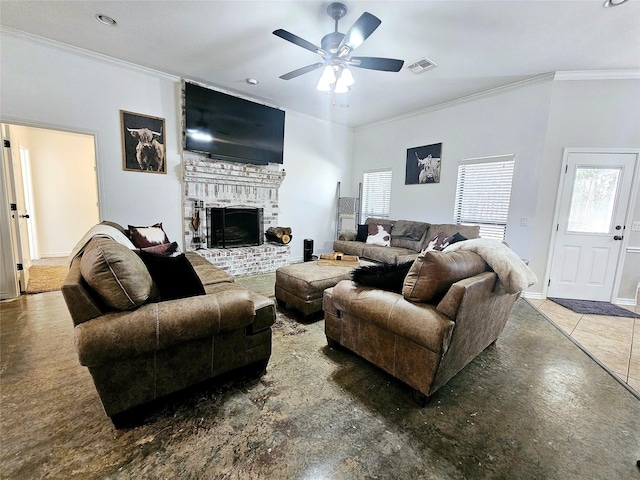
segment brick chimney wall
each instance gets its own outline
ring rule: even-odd
[[[271,164],[265,166],[228,162],[209,158],[205,155],[184,151],[182,155],[184,195],[183,213],[184,243],[186,250],[196,250],[193,242],[194,232],[191,223],[196,201],[202,201],[204,207],[200,214],[200,223],[199,234],[203,241],[203,247],[196,251],[215,265],[235,276],[241,276],[269,272],[290,263],[290,245],[280,245],[268,243],[258,246],[221,249],[206,249],[206,207],[222,207],[239,206],[263,208],[264,229],[278,226],[278,190],[286,175],[281,165]]]

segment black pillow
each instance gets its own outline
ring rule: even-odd
[[[186,257],[184,253],[173,257],[169,257],[148,252],[141,249],[139,253],[160,293],[161,300],[170,300],[206,294],[203,285],[193,267]]]
[[[384,264],[365,266],[359,267],[353,270],[351,274],[352,280],[362,285],[373,287],[398,293],[401,293],[404,280],[414,261],[409,261],[398,265],[392,264]]]
[[[449,237],[448,236],[448,241],[449,245],[462,241],[466,240],[468,239],[458,232],[455,233],[455,234]]]
[[[366,241],[368,234],[368,225],[364,224],[365,225],[358,225],[357,235],[356,237],[356,241],[362,242],[366,242]]]

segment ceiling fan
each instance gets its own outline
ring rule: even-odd
[[[285,30],[281,29],[274,30],[273,34],[323,57],[323,61],[294,70],[279,77],[284,80],[289,80],[318,69],[324,66],[324,70],[316,89],[326,92],[346,93],[355,82],[349,67],[354,67],[380,71],[399,72],[403,65],[403,60],[375,57],[363,57],[351,56],[352,52],[362,44],[381,24],[381,20],[367,12],[363,13],[345,34],[338,32],[338,21],[347,14],[347,9],[344,4],[335,2],[330,4],[327,8],[327,14],[335,21],[335,30],[322,38],[320,47]]]

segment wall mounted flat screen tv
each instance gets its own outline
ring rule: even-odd
[[[207,153],[213,158],[235,162],[265,165],[269,163],[283,163],[284,128],[285,112],[281,110],[237,97],[191,83],[185,81],[185,119],[184,148],[189,151]]]

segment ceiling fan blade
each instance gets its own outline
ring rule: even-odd
[[[272,32],[272,33],[277,36],[288,41],[308,50],[321,55],[327,55],[321,48],[302,38],[285,30],[281,29],[278,29]]]
[[[359,68],[393,72],[399,72],[405,61],[396,59],[373,57],[351,57],[350,61],[346,63],[352,66]]]
[[[306,66],[290,72],[279,77],[284,80],[288,80],[310,72],[319,68],[326,64],[322,63],[324,62],[321,62]]]
[[[381,23],[381,20],[368,12],[364,12],[352,26],[345,35],[338,49],[339,55],[343,56],[354,50],[364,42],[378,27]],[[348,49],[343,49],[343,47],[348,47]]]

